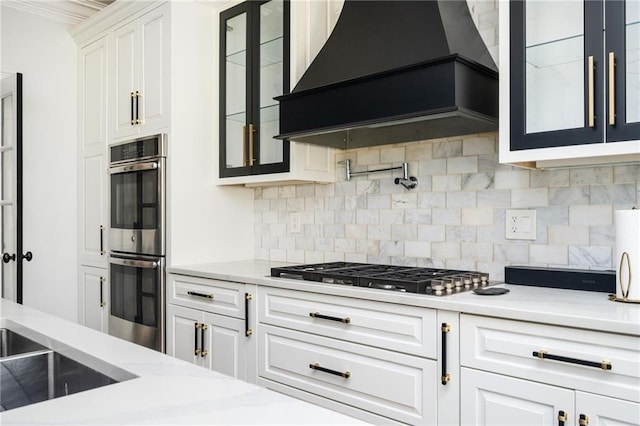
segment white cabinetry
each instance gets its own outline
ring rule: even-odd
[[[247,312],[252,296],[246,289],[244,284],[172,274],[168,274],[167,285],[167,327],[166,334],[168,355],[241,379],[252,379],[246,376],[253,371],[249,366],[249,360],[256,358],[251,356],[251,342],[253,332],[247,319]]]
[[[140,134],[149,134],[168,127],[169,85],[168,71],[170,67],[169,58],[169,27],[168,6],[163,6],[149,12],[137,19],[115,29],[112,35],[113,57],[110,73],[113,77],[113,94],[110,108],[112,120],[113,136],[115,140]]]
[[[109,299],[109,289],[106,269],[87,266],[81,266],[79,271],[80,277],[79,279],[83,298],[83,309],[79,316],[82,324],[93,329],[103,332],[108,332],[108,316],[109,312],[107,303]]]
[[[398,305],[266,287],[260,287],[258,293],[258,371],[260,384],[362,419],[378,423],[393,420],[408,423],[435,424],[437,420],[437,389],[439,378],[435,359],[437,342],[436,325],[436,311],[429,309]]]
[[[79,162],[78,168],[79,174],[79,254],[78,317],[80,323],[100,331],[106,332],[108,311],[104,303],[108,300],[106,295],[107,261],[106,249],[107,245],[107,154],[107,79],[108,41],[106,35],[84,44],[79,51]]]
[[[609,418],[623,424],[640,424],[640,340],[637,336],[619,335],[501,319],[461,315],[460,353],[462,370],[461,389],[461,424],[527,424],[577,424],[581,416],[590,419],[588,424],[593,425],[598,418]],[[614,411],[612,407],[621,408]]]

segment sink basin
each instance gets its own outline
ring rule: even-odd
[[[48,348],[6,328],[0,328],[0,359],[20,354],[43,350],[47,350]]]
[[[48,342],[57,347],[56,351],[7,328],[1,328],[0,333],[0,411],[8,410],[113,384],[137,377],[131,374],[92,357],[52,341]],[[59,353],[58,349],[66,354]]]

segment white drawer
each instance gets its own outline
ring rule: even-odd
[[[508,375],[632,401],[640,402],[640,337],[584,330],[509,320],[468,315],[462,314],[461,319],[460,352],[461,365]],[[582,361],[591,365],[580,365]]]
[[[261,325],[258,330],[259,347],[263,348],[264,356],[260,358],[258,368],[259,376],[352,406],[404,422],[436,424],[437,365],[435,361],[378,349],[266,325]]]
[[[355,299],[267,287],[260,287],[258,315],[259,322],[359,343],[435,359],[437,343],[436,311],[431,309]]]
[[[230,316],[243,319],[245,316],[245,285],[240,283],[231,282],[172,274],[168,274],[167,279],[167,303],[188,307],[208,312]]]

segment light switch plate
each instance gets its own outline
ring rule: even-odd
[[[289,232],[292,234],[297,234],[301,232],[300,213],[298,212],[290,212],[289,215]]]
[[[531,240],[536,240],[536,210],[506,210],[505,221],[505,239]]]

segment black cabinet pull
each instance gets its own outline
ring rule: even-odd
[[[581,426],[585,426],[589,424],[589,418],[588,416],[584,414],[580,414],[579,417],[579,425]]]
[[[569,363],[602,369],[603,370],[612,370],[612,365],[609,361],[605,360],[598,362],[590,361],[567,357],[557,355],[549,354],[544,350],[535,351],[531,354],[535,357],[542,359],[546,359]]]
[[[104,248],[104,226],[102,225],[100,225],[100,254],[102,257],[105,253]]]
[[[566,412],[562,410],[561,409],[558,413],[558,426],[565,426],[565,422],[568,420],[568,416]]]
[[[214,299],[214,294],[208,294],[192,291],[187,291],[187,294],[191,296],[193,296],[210,299]]]
[[[201,335],[200,342],[200,356],[203,357],[207,356],[208,352],[205,348],[205,330],[209,329],[207,324],[200,324],[200,337]]]
[[[104,302],[103,293],[103,284],[105,280],[104,277],[100,277],[100,307],[103,307],[107,304]]]
[[[450,326],[446,323],[442,323],[441,330],[441,348],[442,354],[441,364],[442,368],[441,373],[441,381],[442,385],[446,385],[451,379],[451,375],[447,371],[447,335],[450,331]]]
[[[8,253],[3,253],[2,258],[2,259],[4,263],[8,263],[11,261],[15,261],[16,259],[16,254],[9,255]]]
[[[135,125],[134,116],[134,92],[131,92],[130,94],[131,98],[130,113],[130,123],[131,125]]]
[[[315,370],[342,377],[346,379],[350,378],[351,374],[349,371],[342,372],[330,369],[323,367],[321,367],[319,363],[312,363],[314,364],[309,364],[309,368]]]
[[[138,91],[135,92],[136,106],[136,115],[135,124],[141,124],[141,121],[139,117],[139,99],[141,96],[140,92]]]
[[[28,251],[27,252],[27,253],[22,256],[23,258],[24,259],[29,262],[33,259],[33,255],[32,252]]]
[[[323,315],[317,312],[308,313],[310,317],[322,319],[339,322],[347,324],[350,324],[351,320],[350,317],[340,318],[331,316]]]
[[[249,293],[245,293],[245,336],[250,336],[253,334],[253,330],[250,328],[249,319],[249,301],[252,300],[252,295]]]
[[[195,322],[194,325],[194,354],[195,356],[199,356],[200,354],[200,350],[198,347],[198,329],[200,328],[200,324],[197,322]]]

